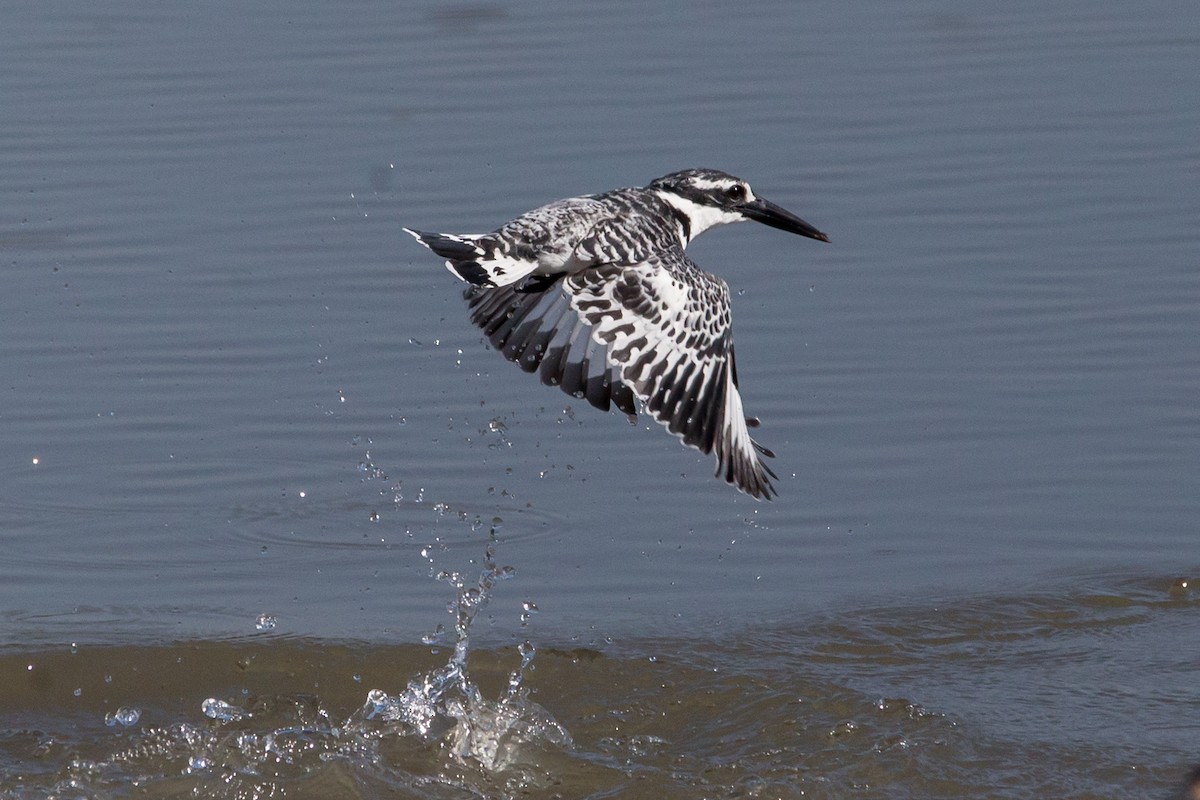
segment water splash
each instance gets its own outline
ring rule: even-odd
[[[513,567],[499,565],[495,558],[496,535],[502,521],[494,518],[482,568],[477,582],[470,586],[459,572],[441,572],[437,577],[455,587],[458,598],[449,605],[454,617],[455,646],[447,664],[409,681],[404,691],[394,697],[378,690],[371,692],[364,707],[347,724],[347,729],[365,732],[374,721],[400,724],[403,733],[415,735],[429,742],[446,741],[450,755],[462,765],[475,764],[492,773],[519,762],[522,746],[533,744],[570,748],[573,744],[567,731],[542,707],[530,700],[522,682],[537,649],[527,640],[517,647],[522,661],[510,674],[505,689],[496,700],[488,700],[469,676],[467,665],[471,628],[479,612],[490,602],[496,583],[513,577]],[[526,626],[533,603],[523,605],[521,625]]]
[[[144,715],[136,707],[122,707],[104,717],[123,745],[103,758],[74,759],[53,779],[51,796],[102,796],[118,790],[127,777],[136,774],[143,785],[184,780],[195,797],[240,798],[278,796],[320,772],[330,762],[369,767],[368,772],[401,786],[422,787],[441,783],[479,797],[517,797],[531,788],[550,785],[553,776],[541,762],[574,746],[570,735],[544,708],[530,700],[524,681],[537,652],[528,639],[517,646],[519,661],[494,699],[486,696],[467,670],[472,626],[492,599],[498,583],[514,577],[515,570],[496,561],[497,534],[503,522],[497,516],[490,527],[482,568],[474,581],[457,572],[441,571],[434,576],[454,588],[455,598],[448,604],[454,620],[452,632],[440,626],[434,639],[453,638],[453,648],[446,664],[411,678],[403,690],[393,695],[377,687],[368,691],[364,704],[343,720],[331,714],[318,697],[309,695],[208,697],[201,705],[202,721],[136,728]],[[528,600],[521,605],[520,622],[524,630],[537,606]]]

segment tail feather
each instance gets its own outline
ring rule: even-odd
[[[426,232],[403,228],[420,243],[445,260],[447,269],[463,280],[475,286],[490,287],[505,286],[523,278],[536,268],[536,262],[524,261],[503,253],[491,234],[466,235]]]
[[[420,231],[404,228],[404,230],[437,255],[450,260],[473,260],[485,257],[486,251],[473,241],[481,238],[477,236],[466,236]]]

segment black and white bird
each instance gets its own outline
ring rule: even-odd
[[[751,438],[747,427],[757,427],[757,420],[744,415],[734,358],[729,288],[723,280],[698,268],[685,254],[685,247],[701,233],[716,226],[750,220],[825,242],[829,237],[805,221],[757,195],[744,180],[714,169],[689,169],[662,176],[645,186],[559,200],[528,212],[487,234],[448,234],[404,229],[446,262],[447,269],[471,285],[464,291],[472,319],[504,357],[542,380],[605,411],[612,406],[634,417],[639,405],[685,443],[705,453],[716,453],[717,475],[753,497],[767,500],[776,492],[770,480],[776,477],[761,457],[774,455]]]

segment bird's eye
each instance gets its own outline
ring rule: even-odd
[[[745,190],[742,184],[735,184],[727,189],[727,196],[735,200],[742,200],[745,196]]]

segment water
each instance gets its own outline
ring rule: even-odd
[[[1200,466],[1197,244],[1200,33],[1187,3],[928,4],[693,5],[687,15],[635,5],[450,5],[416,11],[387,4],[167,7],[16,4],[0,27],[0,539],[0,793],[37,797],[103,763],[100,796],[152,773],[151,795],[189,791],[244,750],[206,751],[206,698],[255,709],[248,696],[278,698],[241,730],[260,737],[318,713],[344,722],[376,688],[390,697],[449,661],[456,623],[436,574],[479,575],[494,517],[501,560],[517,569],[473,624],[469,672],[485,698],[500,698],[528,640],[537,652],[522,684],[575,744],[536,749],[528,791],[580,796],[1165,797],[1197,758],[1195,542]],[[742,392],[781,478],[777,502],[755,503],[711,479],[711,464],[651,425],[598,414],[505,364],[467,323],[455,281],[399,227],[481,231],[553,198],[635,184],[698,164],[729,170],[831,235],[825,246],[748,224],[700,238],[691,256],[731,282]],[[358,772],[316,745],[270,784],[292,796],[499,795],[512,775],[465,769],[436,746],[384,736],[378,761]],[[116,761],[121,736],[141,746],[179,723],[147,761]]]
[[[489,556],[478,580],[461,582],[452,606],[460,621],[454,647],[445,648],[304,640],[195,642],[182,645],[89,647],[0,657],[5,683],[0,700],[14,724],[0,739],[8,796],[121,796],[133,780],[144,796],[549,797],[663,796],[836,797],[1117,797],[1162,795],[1183,774],[1180,765],[1159,763],[1162,754],[1186,750],[1199,706],[1191,673],[1195,654],[1185,647],[1200,601],[1193,585],[1093,579],[1088,588],[1055,586],[1040,594],[948,601],[937,607],[866,607],[805,620],[752,624],[730,636],[640,640],[602,648],[525,646],[473,651],[467,646],[480,608],[504,597],[494,579],[501,568]],[[138,728],[104,729],[102,710],[132,695],[144,706]],[[194,699],[217,686],[230,698]],[[392,693],[368,686],[396,685],[405,674],[413,677]],[[528,633],[509,613],[507,626]]]

